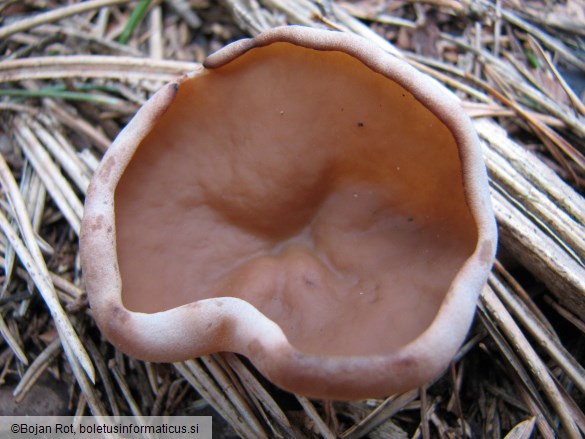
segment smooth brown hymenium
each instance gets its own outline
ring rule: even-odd
[[[482,157],[474,130],[453,96],[436,83],[358,37],[348,34],[286,26],[231,45],[208,58],[204,69],[162,89],[139,112],[107,152],[89,190],[81,238],[83,267],[92,310],[102,331],[118,348],[147,361],[177,361],[217,351],[234,351],[247,355],[264,374],[281,387],[311,396],[333,398],[378,396],[418,386],[442,372],[463,340],[473,316],[476,301],[494,259],[496,233]]]

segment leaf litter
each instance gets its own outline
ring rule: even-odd
[[[58,388],[64,414],[161,415],[214,414],[215,437],[352,438],[510,437],[581,437],[585,431],[583,366],[585,351],[585,104],[585,3],[581,0],[548,3],[541,0],[400,1],[378,0],[333,1],[329,0],[229,0],[219,3],[206,0],[92,0],[80,3],[61,0],[4,1],[0,3],[0,199],[0,259],[3,268],[0,301],[0,333],[5,343],[0,348],[0,411],[34,408],[35,398],[26,399],[39,388]],[[458,96],[473,120],[482,141],[500,233],[498,260],[481,297],[477,317],[468,339],[445,374],[423,388],[381,399],[345,402],[312,400],[278,390],[263,378],[245,358],[226,352],[171,365],[146,363],[124,356],[100,336],[88,307],[79,260],[77,239],[87,183],[110,142],[142,103],[165,82],[200,67],[206,55],[232,41],[283,24],[298,24],[359,34],[447,85]]]

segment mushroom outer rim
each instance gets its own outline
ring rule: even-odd
[[[88,190],[80,240],[81,256],[89,299],[96,322],[108,339],[121,350],[142,360],[166,362],[181,361],[214,352],[231,351],[246,355],[274,383],[290,391],[321,398],[350,399],[385,395],[410,389],[434,378],[445,369],[464,339],[473,318],[476,302],[494,260],[497,241],[497,233],[479,141],[472,124],[453,95],[435,81],[359,37],[347,34],[291,26],[270,30],[256,38],[234,43],[211,56],[206,64],[208,68],[219,67],[249,50],[276,42],[286,42],[319,50],[340,50],[358,59],[371,69],[399,83],[435,114],[453,133],[460,155],[466,200],[478,229],[477,246],[455,278],[433,322],[419,337],[394,352],[382,355],[358,356],[324,356],[302,353],[289,344],[280,327],[247,302],[236,298],[207,299],[154,314],[139,313],[126,310],[121,299],[121,282],[116,252],[114,196],[117,183],[140,143],[155,122],[171,104],[181,83],[203,74],[205,70],[196,71],[164,87],[145,104],[109,148],[98,168]]]

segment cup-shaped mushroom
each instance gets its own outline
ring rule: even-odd
[[[245,354],[262,373],[280,387],[313,397],[347,399],[378,396],[413,388],[437,376],[445,368],[464,339],[473,317],[477,298],[492,264],[496,245],[496,228],[489,198],[487,178],[477,136],[454,96],[433,80],[356,35],[298,27],[282,27],[230,45],[209,57],[202,69],[165,87],[143,106],[105,154],[88,191],[81,238],[81,254],[86,285],[94,318],[107,338],[121,350],[144,360],[174,362],[222,350]]]

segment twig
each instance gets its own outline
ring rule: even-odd
[[[127,3],[131,0],[89,0],[84,2],[78,3],[63,7],[39,14],[31,18],[20,20],[12,24],[0,28],[0,41],[18,32],[22,32],[43,24],[53,22],[71,16],[112,5]]]
[[[70,360],[74,358],[80,363],[87,374],[94,383],[95,373],[90,360],[64,311],[59,302],[40,250],[35,240],[35,236],[19,191],[11,172],[2,156],[0,154],[0,181],[5,192],[8,196],[21,232],[24,238],[24,243],[20,240],[4,215],[0,215],[0,226],[21,260],[24,266],[39,290],[49,309],[54,320],[65,349],[69,348]]]
[[[549,372],[530,344],[524,337],[505,308],[490,287],[486,286],[482,292],[481,299],[492,317],[517,348],[518,353],[527,364],[549,400],[555,411],[558,415],[567,435],[572,439],[580,439],[581,437],[579,430],[570,413],[563,398]]]
[[[0,333],[6,342],[10,347],[16,356],[23,364],[28,365],[28,360],[24,352],[17,341],[8,328],[4,319],[0,314]]]
[[[61,342],[59,338],[55,338],[35,359],[28,368],[26,372],[22,377],[19,383],[14,390],[13,393],[17,401],[22,401],[26,394],[49,365],[52,360],[57,357],[61,349]]]
[[[127,81],[147,79],[161,81],[170,81],[185,73],[202,69],[201,64],[196,63],[162,60],[155,60],[148,58],[124,57],[97,55],[72,55],[68,56],[54,56],[34,57],[0,62],[0,82],[18,81],[28,79],[82,78],[112,78],[123,81]]]
[[[335,439],[336,435],[332,432],[322,419],[317,412],[315,408],[310,401],[306,398],[300,395],[295,395],[295,396],[309,417],[314,423],[320,434],[324,439]]]

